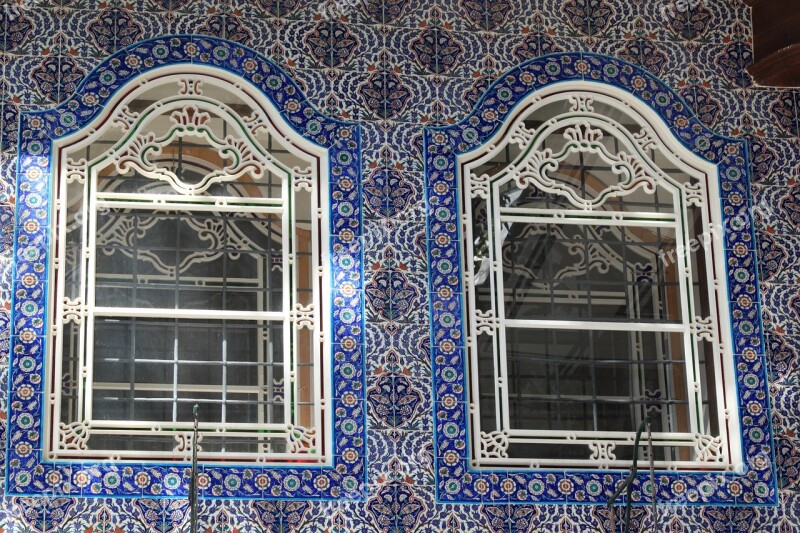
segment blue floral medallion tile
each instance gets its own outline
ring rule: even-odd
[[[618,10],[610,0],[565,0],[561,2],[560,11],[562,17],[574,31],[574,35],[593,39],[607,36],[606,32],[620,21]]]
[[[660,7],[659,13],[672,39],[683,41],[706,40],[710,38],[709,34],[713,27],[719,23],[718,18],[712,9],[701,2],[693,6],[686,6],[683,10],[673,6],[658,6],[655,2],[647,5],[654,7]]]
[[[715,141],[713,133],[702,127],[693,114],[676,114],[677,107],[668,104],[671,97],[679,105],[680,99],[658,80],[637,67],[603,56],[562,54],[526,63],[516,71],[508,73],[492,86],[469,117],[452,126],[426,129],[429,224],[430,291],[434,296],[431,306],[432,336],[434,340],[433,363],[437,458],[454,454],[447,461],[448,468],[438,469],[437,488],[439,497],[447,501],[481,501],[477,493],[465,490],[480,471],[471,469],[459,455],[464,449],[464,439],[468,431],[466,414],[463,409],[467,387],[463,351],[459,349],[462,328],[460,315],[461,303],[450,306],[448,301],[461,299],[452,259],[460,256],[457,204],[448,200],[459,185],[453,179],[457,154],[468,152],[491,137],[517,102],[535,90],[524,86],[526,78],[538,88],[559,81],[593,79],[639,93],[642,98],[654,93],[659,96],[648,103],[662,114],[666,121],[681,119],[698,125],[694,129],[682,124],[674,129],[690,150],[704,149],[707,157],[720,161],[721,189],[728,195],[723,203],[728,246],[734,249],[730,256],[744,255],[730,275],[732,297],[744,296],[757,301],[754,257],[747,253],[753,240],[745,204],[749,191],[738,183],[748,172],[745,157],[720,156],[714,147],[719,145],[728,154],[743,154],[743,144],[721,138]],[[739,413],[746,456],[753,458],[771,454],[769,422],[766,412],[766,366],[763,362],[757,306],[750,305],[741,309],[736,301],[733,305],[734,353],[744,353],[746,358],[737,366],[740,378],[748,382],[748,392],[743,394]],[[564,478],[553,480],[553,492],[538,491],[539,478],[545,471],[517,470],[496,478],[484,475],[480,491],[487,494],[504,493],[514,503],[553,501],[571,502],[604,501],[612,484],[585,472],[567,471]],[[700,473],[661,474],[659,499],[666,501],[677,497],[679,483],[700,487],[690,503],[732,503],[741,496],[752,502],[773,503],[777,496],[775,476],[769,463],[763,463],[746,476],[723,476],[712,484]],[[535,483],[537,490],[517,491],[516,487]],[[659,71],[658,61],[640,61]],[[747,444],[754,434],[760,436],[758,443]],[[640,501],[645,499],[640,491],[632,496]],[[653,93],[640,91],[649,85],[654,88]],[[657,57],[658,51],[652,48],[649,57]],[[599,490],[585,490],[590,484]],[[760,481],[751,484],[752,475]]]
[[[444,76],[450,74],[454,74],[454,70],[463,63],[466,51],[465,45],[461,43],[458,34],[454,33],[452,23],[440,8],[433,6],[420,18],[418,31],[408,44],[418,66],[426,73],[436,76]]]
[[[53,72],[45,59],[39,80],[58,95],[74,94],[79,82],[83,90],[55,109],[37,113],[24,113],[22,155],[18,178],[19,190],[25,191],[17,201],[17,253],[14,333],[11,367],[11,406],[9,421],[11,454],[6,457],[7,492],[19,494],[42,494],[57,491],[96,496],[175,496],[187,493],[181,474],[172,467],[149,464],[136,465],[102,462],[83,465],[48,461],[38,453],[40,432],[27,429],[41,426],[41,407],[42,344],[45,280],[41,278],[49,249],[46,228],[50,163],[43,155],[53,139],[75,131],[95,117],[113,91],[135,78],[138,73],[161,65],[193,62],[210,64],[230,71],[261,90],[277,106],[284,119],[300,131],[314,132],[308,139],[329,148],[332,197],[329,201],[335,215],[331,217],[332,242],[360,236],[360,199],[343,195],[359,177],[361,168],[357,126],[332,120],[320,114],[304,100],[287,102],[286,95],[300,93],[296,85],[277,67],[235,42],[208,37],[170,37],[144,42],[110,56],[82,82],[74,77],[79,68],[57,56]],[[333,408],[349,424],[344,435],[340,419],[334,425],[333,467],[298,466],[239,468],[224,466],[204,466],[198,484],[204,497],[251,498],[303,498],[346,497],[338,480],[349,479],[347,490],[357,492],[363,483],[364,404],[357,399],[363,380],[363,353],[348,335],[361,329],[361,291],[342,300],[333,316],[333,344],[344,357],[333,357]],[[114,527],[113,509],[99,507],[94,512],[95,527]],[[234,518],[223,508],[210,514],[213,527],[227,527]],[[360,280],[361,260],[347,263],[357,271],[334,276],[338,280]],[[253,69],[259,62],[272,73],[270,85]],[[117,14],[110,19],[117,36],[126,27]],[[335,206],[345,199],[355,208],[344,211]],[[144,58],[131,69],[132,59]],[[398,280],[400,291],[405,284]]]
[[[769,362],[770,380],[773,384],[781,385],[786,384],[800,384],[800,337],[789,335],[770,333],[765,335],[766,353]]]
[[[2,46],[2,53],[36,56],[48,54],[49,38],[54,30],[60,28],[61,24],[60,18],[55,11],[47,9],[33,9],[27,10],[22,6],[13,12],[6,8],[0,15],[0,19],[4,19],[6,26],[6,37],[5,42]]]
[[[788,186],[758,185],[753,185],[754,224],[758,231],[780,235],[795,235],[800,224],[800,183],[789,180]]]
[[[361,3],[360,9],[362,20],[367,23],[372,23],[381,26],[398,25],[403,21],[410,5],[414,3],[410,0],[366,0]]]

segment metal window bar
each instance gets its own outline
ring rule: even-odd
[[[640,368],[639,378],[634,380],[633,372],[629,372],[629,379],[636,382],[629,385],[632,421],[647,413],[647,403],[638,399],[643,396],[643,390],[646,386],[645,382],[644,365],[652,363],[639,357],[635,357],[636,363]],[[627,271],[628,267],[628,260],[622,260],[623,266],[626,272],[622,279],[627,279],[628,291],[628,307],[640,317],[644,301],[640,294],[638,285]],[[597,411],[596,378],[595,371],[597,366],[593,363],[590,368],[591,373],[593,404],[593,414],[594,426],[597,427]],[[581,154],[581,163],[577,168],[581,173],[581,179],[584,195],[586,183],[585,174],[587,167],[583,159],[583,154]],[[656,284],[658,290],[662,295],[666,285],[678,285],[673,282],[666,282],[663,278],[663,273],[659,269],[658,273],[661,277]],[[625,227],[620,227],[623,235],[622,244],[623,257],[628,252],[625,243]],[[658,358],[664,365],[670,365],[675,362],[665,360],[662,351],[658,350],[660,354]],[[520,293],[516,290],[511,290],[512,303],[517,303]],[[655,194],[655,212],[662,212],[662,205]],[[618,202],[620,211],[624,211],[627,198],[619,198]],[[519,372],[513,372],[514,382],[519,390],[520,377]],[[659,310],[656,305],[652,310],[653,320],[659,320]],[[661,243],[661,228],[656,226],[656,242]],[[588,238],[584,231],[584,240],[585,250],[588,256]],[[652,203],[638,202],[628,202],[632,205],[653,205]],[[555,306],[555,293],[550,291],[551,305]],[[593,352],[595,339],[591,338],[589,350]],[[552,278],[552,265],[548,262],[547,267],[550,272],[550,278]],[[688,403],[672,400],[668,400],[662,403]],[[661,389],[672,393],[671,388],[667,388],[663,383]],[[555,378],[557,389],[559,386],[559,376],[557,372]],[[587,290],[587,298],[592,298],[593,294],[591,290]],[[637,416],[636,412],[638,404],[641,404],[641,411]],[[642,343],[640,337],[635,344],[641,348]],[[648,299],[651,303],[655,304],[651,292]],[[561,414],[559,409],[556,419],[560,420]],[[618,143],[614,138],[615,146],[618,150]],[[653,361],[652,364],[659,364],[659,361]],[[548,369],[551,361],[546,362]],[[674,392],[668,396],[674,398]],[[665,416],[668,416],[665,408],[664,410]],[[590,305],[589,313],[593,312]],[[635,356],[631,348],[630,353]],[[511,159],[507,154],[506,159]],[[550,208],[549,198],[547,203]],[[662,376],[665,373],[661,369]],[[658,301],[664,302],[663,298]],[[663,343],[667,340],[662,338]],[[666,422],[663,427],[667,428]]]
[[[137,382],[135,375],[136,363],[144,362],[137,356],[136,344],[138,335],[137,330],[140,320],[150,316],[179,317],[189,318],[195,314],[199,316],[207,313],[178,309],[177,296],[187,290],[192,291],[196,286],[190,279],[183,279],[180,267],[173,276],[176,298],[173,306],[176,310],[141,309],[113,307],[106,309],[101,307],[95,308],[95,316],[131,317],[130,355],[129,359],[130,391],[127,399],[129,420],[136,420],[135,404],[145,398],[137,398],[136,390],[141,390],[143,385]],[[261,312],[240,312],[227,310],[227,294],[230,288],[229,281],[228,250],[232,250],[228,240],[230,234],[228,227],[232,219],[238,221],[252,221],[249,217],[217,216],[225,228],[223,232],[223,242],[218,250],[182,245],[180,231],[174,230],[175,246],[174,251],[176,264],[180,264],[180,254],[193,251],[219,252],[222,265],[221,279],[222,309],[215,314],[243,320],[254,320],[261,316],[265,318],[282,318],[281,313]],[[179,373],[189,362],[180,358],[180,319],[175,319],[173,323],[173,342],[172,417],[173,422],[178,422],[178,405],[184,401],[181,397],[187,388],[179,383]],[[228,377],[228,323],[224,320],[219,324],[222,337],[220,369],[221,379],[221,421],[226,421],[228,399],[227,395]],[[179,213],[146,213],[167,220],[174,220],[179,227],[184,217]],[[135,296],[140,286],[138,272],[134,270],[134,275],[128,279],[128,285]],[[271,249],[258,252],[261,258],[258,262],[263,263],[275,253]],[[258,290],[264,300],[269,292],[275,292],[274,283],[271,286]],[[138,257],[139,242],[136,238],[130,251],[133,257]],[[134,215],[135,226],[139,224],[140,215]],[[103,390],[102,384],[97,382],[94,390]],[[150,247],[149,251],[159,251],[158,247]],[[138,261],[133,260],[134,269],[138,268]],[[261,394],[261,389],[257,385],[254,390]],[[208,403],[215,403],[207,399],[203,400]],[[208,287],[207,283],[198,288]],[[174,248],[164,248],[165,252]],[[263,418],[259,417],[258,421],[262,422]],[[270,228],[269,234],[275,231]],[[263,322],[259,319],[256,324]],[[266,365],[271,369],[273,365]]]
[[[610,512],[611,532],[616,533],[616,514],[614,508],[614,504],[621,494],[626,490],[625,516],[623,533],[630,533],[631,529],[630,520],[630,513],[632,505],[632,495],[633,485],[637,478],[638,472],[638,460],[641,435],[646,427],[648,434],[648,451],[649,473],[652,494],[651,501],[651,529],[652,533],[658,533],[657,496],[657,489],[655,481],[654,453],[652,439],[652,434],[649,415],[646,415],[640,423],[636,432],[634,444],[634,451],[630,473],[623,482],[619,484],[607,503]]]

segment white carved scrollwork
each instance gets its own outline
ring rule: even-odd
[[[304,190],[311,191],[313,187],[313,179],[314,179],[311,168],[302,169],[298,167],[293,167],[293,175],[294,179],[293,184],[295,190]]]
[[[594,100],[592,96],[586,95],[572,95],[568,98],[571,104],[570,111],[575,112],[594,112],[594,106],[593,108]]]
[[[655,191],[655,187],[658,180],[656,176],[637,155],[621,152],[616,155],[617,160],[612,162],[611,168],[613,172],[628,176],[626,182],[618,187],[611,187],[612,192],[629,190],[631,186],[643,185],[646,192],[651,193]]]
[[[193,436],[192,432],[179,432],[175,434],[176,445],[173,449],[173,452],[188,459],[191,458],[193,445]],[[202,452],[202,447],[200,444],[203,439],[203,435],[198,432],[197,445],[197,449],[198,453]]]
[[[518,188],[523,190],[527,188],[531,185],[538,186],[546,191],[546,186],[556,187],[556,182],[545,177],[548,170],[558,170],[559,161],[555,158],[552,149],[547,148],[539,151],[532,151],[520,166],[509,165],[506,170],[509,175],[513,178]]]
[[[709,341],[714,341],[714,332],[715,324],[712,317],[708,317],[704,318],[695,316],[691,326],[697,338]]]
[[[259,179],[264,173],[264,161],[270,158],[262,154],[247,136],[236,138],[229,134],[223,139],[218,138],[209,124],[211,113],[201,110],[201,106],[212,107],[208,104],[200,101],[183,106],[169,116],[174,125],[161,137],[152,132],[142,133],[133,137],[120,152],[115,159],[116,169],[121,175],[136,170],[151,178],[165,181],[176,191],[181,194],[193,195],[203,193],[216,183],[236,180],[248,173],[255,179]],[[220,158],[231,161],[221,169],[209,171],[198,183],[186,183],[174,172],[157,161],[166,146],[170,144],[175,137],[195,136],[204,138],[211,148],[216,149]],[[226,120],[232,130],[240,127],[236,124]]]
[[[659,147],[655,137],[649,129],[643,129],[638,132],[632,134],[633,139],[639,146],[643,151],[648,151],[652,149],[658,149]]]
[[[123,133],[127,133],[140,117],[140,113],[133,111],[126,105],[121,105],[116,114],[112,117],[111,122],[112,125],[121,129]]]
[[[250,133],[254,136],[258,135],[261,130],[268,131],[269,127],[269,123],[263,115],[259,113],[254,113],[250,115],[242,118],[243,123]]]
[[[290,312],[291,317],[294,322],[297,329],[306,329],[313,330],[314,328],[315,317],[314,304],[310,304],[306,306],[296,302],[295,309]]]
[[[704,185],[700,182],[687,182],[683,184],[684,194],[687,204],[691,206],[704,207],[706,195]]]
[[[212,116],[207,112],[200,111],[195,105],[187,105],[181,109],[174,111],[170,117],[173,123],[180,127],[174,132],[197,132],[198,135],[204,133],[206,125]]]
[[[590,459],[597,462],[601,468],[607,467],[609,462],[617,459],[614,452],[616,445],[614,442],[600,441],[595,441],[588,444],[591,451]]]
[[[469,178],[469,193],[472,198],[480,198],[487,199],[489,191],[489,180],[490,176],[486,174],[479,175],[471,174]]]
[[[203,95],[202,86],[203,82],[199,79],[183,78],[179,83],[179,94],[184,95]]]
[[[291,446],[291,453],[306,453],[313,452],[316,447],[316,428],[307,428],[300,426],[289,426],[289,442]]]
[[[154,170],[158,170],[154,164],[147,164],[144,160],[145,154],[158,155],[162,152],[162,148],[156,140],[157,136],[152,132],[145,132],[145,133],[135,136],[127,145],[124,151],[117,155],[116,169],[119,173],[124,174],[134,169],[143,165],[150,166]]]
[[[65,166],[66,168],[65,177],[67,184],[72,183],[85,184],[86,172],[87,160],[82,158],[76,161],[71,158],[68,158]]]
[[[509,136],[509,143],[516,144],[522,147],[529,145],[532,141],[537,131],[527,127],[524,122],[517,122],[511,129]]]
[[[495,431],[488,433],[482,431],[480,434],[480,449],[481,457],[488,458],[507,458],[509,445],[508,434],[503,431]]]
[[[599,145],[603,138],[603,131],[597,128],[592,128],[588,122],[581,122],[572,127],[566,129],[563,134],[564,138],[572,142],[567,144],[569,148],[576,151],[593,152],[599,152],[601,144]]]
[[[479,310],[475,310],[476,324],[476,333],[480,334],[484,333],[490,336],[494,336],[497,329],[500,325],[499,319],[495,317],[494,311],[491,309],[485,312]]]
[[[604,135],[601,129],[593,127],[585,120],[565,129],[563,136],[567,142],[557,154],[552,149],[533,147],[523,161],[507,166],[505,172],[515,181],[518,188],[524,189],[531,185],[545,192],[559,194],[566,197],[575,207],[584,210],[592,210],[603,204],[608,198],[629,192],[642,186],[646,192],[654,192],[658,177],[638,156],[621,151],[616,154],[610,153],[602,141]],[[588,199],[582,197],[573,185],[553,178],[549,174],[558,170],[560,164],[566,160],[572,152],[597,154],[610,168],[613,173],[621,176],[620,182],[598,192],[594,198]],[[551,127],[556,128],[560,122],[554,121]]]
[[[61,449],[72,450],[87,450],[87,442],[90,436],[90,423],[86,420],[65,424],[62,422],[59,423],[59,441]]]
[[[72,322],[76,324],[81,324],[85,316],[86,316],[87,308],[82,299],[82,298],[71,299],[67,297],[63,297],[63,305],[62,322],[65,324]]]
[[[708,435],[698,434],[694,435],[694,444],[697,460],[705,462],[718,462],[723,460],[723,449],[721,437],[712,437]]]

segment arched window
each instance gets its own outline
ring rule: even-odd
[[[283,121],[267,99],[215,69],[199,67],[156,70],[132,89],[116,98],[90,127],[56,142],[55,149],[54,286],[51,319],[53,336],[47,409],[49,457],[57,459],[103,458],[185,460],[191,451],[192,405],[200,405],[200,459],[206,461],[325,461],[323,399],[328,380],[321,346],[329,281],[321,260],[327,256],[328,226],[322,199],[327,197],[327,151],[304,140]]]
[[[722,245],[717,168],[678,145],[672,133],[649,108],[614,88],[581,82],[544,89],[520,103],[499,133],[484,148],[459,156],[466,303],[473,458],[479,466],[536,466],[546,468],[628,467],[633,454],[633,436],[643,417],[650,415],[656,465],[663,469],[732,469],[741,459],[738,418],[729,416],[736,401],[725,263]]]

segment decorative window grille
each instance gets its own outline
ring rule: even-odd
[[[327,152],[296,135],[267,100],[213,69],[193,68],[191,72],[159,70],[126,94],[119,96],[92,128],[58,143],[56,150],[57,175],[53,248],[55,286],[51,325],[54,338],[47,403],[50,458],[84,460],[88,458],[186,460],[191,453],[192,405],[200,404],[199,458],[204,461],[306,461],[318,464],[328,461],[324,392],[329,389],[322,345],[328,282],[322,259],[327,256],[327,224],[320,198],[327,198]]]
[[[572,84],[569,90],[558,86],[542,90],[522,104],[484,151],[468,153],[459,157],[464,233],[472,441],[474,465],[490,467],[625,467],[631,463],[635,430],[646,414],[651,416],[656,465],[672,469],[734,469],[741,456],[732,361],[725,264],[722,246],[716,167],[692,155],[648,108],[619,91],[590,84]]]

